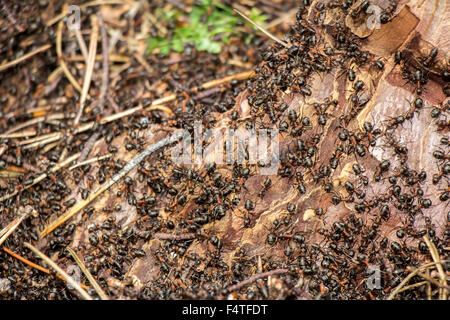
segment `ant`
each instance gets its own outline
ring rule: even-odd
[[[353,171],[356,177],[357,176],[363,183],[363,184],[367,186],[368,184],[368,178],[364,175],[363,174],[365,171],[365,169],[361,167],[358,163],[354,163],[352,166]]]
[[[349,197],[344,197],[338,194],[337,192],[333,191],[332,201],[334,205],[337,205],[342,202],[349,203],[355,202],[354,201],[354,197],[351,195],[347,196]]]
[[[450,174],[450,162],[448,162],[444,164],[441,169],[440,169],[438,174],[434,174],[432,178],[432,183],[434,184],[438,184],[442,177],[447,175]]]
[[[435,123],[437,127],[437,131],[448,131],[450,128],[450,122],[449,120],[441,119],[435,122]]]
[[[302,194],[304,194],[308,191],[307,190],[304,183],[303,176],[301,172],[297,171],[296,174],[295,173],[297,183],[295,184],[294,185],[298,191]]]
[[[384,68],[384,62],[380,59],[375,59],[369,56],[368,59],[370,63],[371,66],[376,68],[380,71],[382,71]]]
[[[350,181],[346,181],[344,184],[344,186],[346,190],[349,194],[350,196],[354,194],[354,193],[361,199],[365,197],[365,192],[355,187]]]
[[[316,24],[320,23],[319,22],[319,18],[320,16],[323,12],[325,8],[325,4],[322,2],[318,2],[320,3],[316,4],[315,8],[317,11],[313,19],[313,22]]]
[[[423,87],[428,81],[428,79],[424,71],[420,69],[415,69],[417,70],[413,72],[409,70],[408,69],[406,64],[404,64],[402,68],[402,77],[407,80],[405,84],[411,83],[416,89],[416,94],[421,95],[423,91],[424,87]]]
[[[371,122],[364,122],[363,127],[364,132],[363,133],[362,138],[366,138],[367,137],[369,144],[369,146],[374,147],[376,146],[376,137],[375,137],[377,134],[374,130],[373,126]]]
[[[261,198],[263,198],[267,190],[271,187],[272,183],[271,179],[270,178],[266,178],[263,184],[261,189],[258,192],[258,196]]]
[[[437,118],[444,112],[450,111],[450,101],[447,101],[447,103],[445,105],[441,103],[439,106],[433,106],[431,111],[430,114],[432,118]]]
[[[447,189],[444,189],[442,193],[439,196],[439,200],[442,202],[447,202],[450,198],[450,185],[449,183]],[[448,203],[447,204],[448,206]]]
[[[450,159],[450,155],[449,155],[438,149],[434,151],[432,155],[433,155],[433,157],[439,160],[448,160]]]
[[[366,14],[366,12],[370,5],[370,1],[366,0],[364,0],[358,7],[351,12],[351,14],[350,14],[353,19],[357,19],[361,13]]]
[[[436,57],[438,53],[438,48],[433,48],[429,53],[428,55],[424,57],[422,62],[423,66],[428,68],[432,65],[434,60]]]

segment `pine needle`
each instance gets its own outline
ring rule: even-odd
[[[15,60],[9,62],[2,65],[0,65],[0,72],[1,72],[20,63],[20,62],[24,61],[37,54],[44,51],[45,51],[52,47],[51,46],[50,44],[45,44],[47,45],[42,46],[31,52],[26,54]]]
[[[287,48],[291,47],[285,42],[275,36],[269,32],[252,20],[238,9],[234,8],[233,10],[237,12],[240,15],[246,20],[252,24],[263,33],[270,38],[276,42],[282,45]]]
[[[13,192],[4,196],[0,197],[0,202],[8,199],[16,195],[21,191],[25,190],[40,182],[45,179],[48,175],[47,173],[44,173],[34,179],[32,183],[23,187],[21,190],[17,189]],[[77,159],[80,155],[80,153],[76,153],[62,162],[56,165],[52,168],[50,169],[50,173],[53,173],[68,165],[68,164]]]
[[[163,139],[156,143],[151,145],[144,151],[136,156],[128,163],[124,167],[121,171],[109,180],[102,185],[98,187],[98,189],[85,200],[78,203],[68,211],[61,215],[54,221],[45,227],[43,231],[41,232],[40,237],[44,237],[84,208],[90,203],[94,200],[105,191],[109,189],[113,185],[121,179],[148,156],[159,149],[167,145],[169,145],[181,139],[183,135],[183,131],[179,131],[168,137]]]
[[[77,255],[74,250],[69,247],[66,247],[66,248],[72,256],[91,284],[96,291],[99,296],[102,300],[109,300],[108,296],[106,295],[100,286],[93,277],[92,275],[81,260]]]
[[[430,241],[426,235],[423,237],[429,249],[434,262],[436,263],[436,266],[440,276],[440,283],[444,286],[446,287],[447,285],[446,275],[442,267],[438,251],[434,244]],[[448,291],[444,289],[443,290],[441,286],[439,290],[439,295],[441,300],[447,300],[448,292]]]
[[[24,242],[24,246],[28,248],[43,260],[60,275],[80,294],[83,299],[88,300],[93,300],[91,296],[70,276],[64,271],[54,262],[48,257],[34,246],[27,242]]]
[[[16,218],[9,224],[3,229],[0,232],[0,245],[14,232],[25,218],[27,218],[34,209],[30,206],[25,206],[27,207],[22,207],[18,210],[20,215]]]
[[[13,257],[24,263],[30,267],[45,273],[51,275],[51,274],[50,270],[34,263],[28,260],[16,253],[3,246],[3,251],[4,251]],[[91,289],[90,288],[82,283],[80,283],[80,285],[83,289],[87,290]],[[66,281],[63,277],[58,274],[56,274],[57,277],[64,281]]]

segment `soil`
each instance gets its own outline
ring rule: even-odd
[[[95,63],[87,63],[76,36],[58,16],[64,10],[62,1],[22,4],[0,3],[0,117],[0,240],[17,220],[19,224],[0,246],[0,299],[80,299],[80,295],[29,249],[29,242],[82,284],[92,298],[100,296],[78,267],[67,247],[73,248],[109,299],[448,299],[449,247],[449,83],[448,28],[444,21],[450,12],[445,4],[435,7],[425,1],[370,1],[381,10],[381,24],[372,30],[367,22],[370,16],[362,1],[333,2],[313,1],[251,1],[223,2],[245,12],[256,6],[268,17],[268,31],[280,40],[274,40],[242,23],[239,27],[254,36],[233,35],[220,54],[201,52],[187,43],[182,53],[171,52],[168,56],[145,52],[149,35],[166,29],[169,35],[177,26],[169,23],[156,24],[153,15],[157,8],[188,10],[194,4],[188,1],[130,1],[124,5],[115,0],[93,5],[81,4],[81,36],[90,51],[92,36],[98,36]],[[219,137],[231,128],[253,136],[269,129],[279,140],[275,173],[265,174],[268,165],[251,159],[251,149],[233,145],[233,152],[244,160],[224,163],[217,160],[225,142]],[[137,156],[182,129],[193,136],[197,124],[216,133],[200,140],[203,148],[215,148],[201,163],[179,164],[173,154],[175,143],[167,143],[136,163]],[[40,51],[12,66],[7,65],[36,50]],[[423,271],[401,282],[417,268]],[[109,51],[103,54],[105,32]],[[48,268],[42,271],[23,260]],[[408,290],[400,289],[419,282],[424,282]],[[83,94],[87,78],[91,86]]]

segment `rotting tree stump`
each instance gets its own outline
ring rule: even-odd
[[[88,226],[100,226],[113,215],[122,235],[138,234],[135,244],[145,256],[131,262],[124,281],[119,281],[111,271],[103,270],[98,276],[106,279],[110,292],[117,297],[126,298],[128,294],[139,296],[149,283],[161,280],[171,284],[175,277],[161,268],[162,263],[179,272],[178,278],[189,287],[193,272],[211,276],[217,271],[212,254],[216,249],[210,240],[212,236],[218,237],[223,245],[220,251],[220,260],[228,264],[231,279],[241,280],[264,270],[288,266],[296,276],[272,277],[268,284],[271,298],[292,296],[304,299],[325,295],[332,290],[330,283],[321,288],[318,273],[302,264],[302,243],[307,244],[310,253],[312,244],[319,246],[313,264],[339,280],[339,268],[355,270],[347,288],[349,298],[370,298],[369,291],[363,284],[369,264],[382,266],[384,273],[392,275],[397,266],[387,258],[396,248],[392,243],[401,243],[399,250],[404,256],[414,256],[410,262],[426,263],[432,260],[428,254],[419,250],[422,238],[412,235],[421,230],[433,231],[448,249],[448,202],[438,199],[447,187],[444,179],[436,184],[431,183],[432,175],[438,173],[444,162],[433,156],[442,136],[448,137],[448,127],[438,131],[435,119],[430,116],[431,106],[447,103],[448,79],[443,78],[440,70],[448,68],[450,39],[448,35],[449,3],[445,1],[419,1],[398,5],[390,21],[381,25],[381,29],[369,30],[364,24],[356,24],[337,9],[326,9],[321,17],[322,26],[310,24],[316,30],[319,47],[324,49],[340,31],[337,24],[346,25],[353,33],[353,43],[377,61],[359,66],[349,65],[356,73],[357,79],[349,82],[346,71],[336,67],[326,73],[314,72],[308,80],[309,96],[294,86],[276,90],[278,104],[284,102],[289,107],[276,124],[287,120],[288,110],[294,110],[298,116],[311,118],[311,126],[300,138],[310,142],[317,135],[313,169],[289,164],[288,154],[297,148],[297,137],[280,132],[280,167],[295,167],[286,178],[278,174],[270,176],[258,175],[258,166],[251,166],[251,173],[236,193],[240,200],[237,206],[228,208],[223,219],[210,221],[201,227],[201,236],[196,236],[183,255],[161,258],[169,240],[155,239],[137,226],[136,221],[142,220],[137,206],[124,195],[117,197],[121,185],[115,186],[91,204],[94,212],[86,223],[78,223],[71,247],[78,248],[85,255],[95,255],[99,248],[88,243],[95,230]],[[314,175],[334,157],[343,127],[340,117],[353,111],[352,97],[366,101],[345,126],[349,132],[367,133],[364,123],[369,122],[382,131],[397,117],[407,113],[418,97],[424,102],[414,116],[377,140],[376,146],[365,145],[365,155],[343,154],[327,179],[335,193],[328,193],[323,189],[324,178],[315,179]],[[404,209],[394,206],[394,184],[389,182],[390,175],[401,179],[400,147],[406,147],[408,171],[427,174],[426,179],[410,188],[401,181],[402,191],[410,194],[420,186],[424,194],[413,199],[420,210],[415,217],[411,233],[399,238],[398,230],[406,228],[408,217]],[[168,233],[184,233],[187,229],[171,231],[162,224],[171,220],[178,224],[181,218],[189,220],[193,210],[200,206],[194,201],[202,191],[215,184],[205,173],[204,182],[194,185],[194,191],[183,205],[174,204],[176,198],[168,195],[159,197],[157,220],[148,213],[142,215]],[[224,113],[215,113],[216,127],[224,131],[232,125],[231,112],[238,112],[238,123],[244,124],[254,118],[253,125],[272,125],[268,114],[255,116],[248,98],[260,91],[250,79],[248,89],[241,93],[234,108]],[[425,69],[428,80],[419,96],[416,85],[403,78],[401,65],[395,62],[396,51],[400,51],[411,70],[418,67],[433,48],[439,48],[434,65]],[[330,245],[333,241],[344,247],[347,236],[339,233],[340,240],[332,240],[339,227],[336,222],[356,225],[358,220],[363,223],[350,248],[344,249],[345,254],[331,249]],[[134,194],[138,201],[154,193],[146,180],[139,182],[139,169],[129,175],[133,180]],[[170,158],[170,148],[160,155],[154,154],[145,163],[166,174],[174,168],[164,160]],[[145,147],[158,141],[168,134],[163,126],[153,125],[143,137]],[[122,159],[128,161],[135,155],[125,150],[127,135],[121,135],[112,141]],[[215,171],[221,173],[223,181],[232,181],[234,166],[218,165]],[[370,179],[368,186],[363,186],[352,168],[355,163],[364,168],[363,175]],[[324,114],[327,120],[325,125],[319,125],[316,104],[330,104]],[[392,277],[388,276],[376,298],[387,298]],[[381,174],[381,181],[375,181],[383,160],[390,160],[390,168]],[[93,147],[92,154],[106,152],[107,144],[102,140]],[[318,15],[313,2],[306,15],[311,22]],[[261,198],[258,193],[269,176],[272,184]],[[80,189],[76,185],[70,198],[82,199]],[[289,49],[275,47],[276,55],[286,55]],[[360,79],[365,84],[362,90],[355,90],[354,83]],[[205,164],[185,168],[205,172]],[[175,186],[179,194],[188,189],[183,183]],[[291,236],[297,232],[304,238],[296,243]],[[384,204],[389,207],[389,215],[381,218]],[[247,260],[233,273],[233,266],[240,260]],[[301,181],[307,191],[302,194],[296,186]],[[244,204],[250,199],[255,208],[247,210]],[[367,207],[360,212],[354,207],[357,202]],[[349,192],[347,180],[359,191]],[[69,222],[84,222],[82,214]],[[383,249],[382,238],[387,238],[389,246]],[[364,191],[365,199],[357,199],[357,193]],[[369,201],[378,199],[379,204],[370,207]],[[210,206],[210,215],[218,204],[214,201]],[[302,181],[297,180],[296,169],[302,173]],[[431,199],[432,206],[425,205],[423,199]],[[355,202],[343,201],[354,194]],[[341,198],[339,203],[333,203],[333,195]],[[47,244],[45,238],[38,244],[44,248]],[[293,247],[293,253],[286,255],[287,247]],[[96,175],[99,168],[93,167],[91,174]],[[383,70],[374,64],[383,61]],[[291,203],[296,207],[291,213],[288,207]],[[274,228],[274,220],[279,221],[280,227]],[[220,283],[225,288],[233,282]],[[377,229],[375,235],[370,235],[372,229]],[[441,258],[448,258],[448,250]],[[210,143],[222,143],[213,139]],[[121,210],[113,210],[119,204]]]

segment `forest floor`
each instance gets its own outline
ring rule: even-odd
[[[422,27],[428,13],[420,3],[383,6],[381,31],[372,32],[363,25],[365,14],[358,0],[347,7],[311,1],[279,0],[201,1],[158,1],[115,0],[75,1],[70,7],[63,1],[39,0],[15,3],[0,0],[0,299],[8,299],[290,299],[448,299],[449,246],[448,213],[449,61],[442,42],[437,52]],[[241,126],[248,132],[276,128],[280,138],[280,153],[275,174],[261,174],[264,163],[252,163],[247,150],[241,163],[223,164],[213,162],[189,165],[177,163],[172,150],[178,128],[194,134],[198,124],[217,133]],[[217,137],[200,139],[203,147],[224,144]],[[381,270],[378,280],[366,281]],[[249,23],[238,11],[255,23]]]

